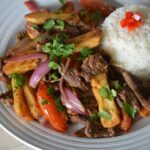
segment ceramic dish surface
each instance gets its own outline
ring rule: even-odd
[[[2,104],[0,104],[0,123],[3,128],[15,137],[25,143],[33,147],[41,149],[56,150],[115,150],[139,149],[146,150],[150,149],[150,118],[144,118],[139,120],[135,122],[132,128],[128,133],[124,135],[111,138],[88,139],[84,138],[79,138],[71,136],[70,133],[79,127],[81,125],[75,125],[71,126],[71,127],[67,133],[63,134],[42,126],[38,123],[33,121],[32,123],[28,123],[16,116],[13,109]],[[25,7],[22,0],[0,0],[0,55],[2,56],[8,48],[14,44],[16,31],[17,32],[25,29],[25,22],[24,15],[28,13],[28,11]],[[49,8],[56,9],[62,5],[56,0],[37,0],[40,6],[45,7],[51,6]],[[145,5],[150,5],[149,0],[138,1],[134,0],[126,1],[126,4],[137,3],[141,3]],[[6,89],[1,82],[0,85],[0,92]],[[76,7],[79,7],[78,2],[74,0]],[[117,5],[121,5],[123,1],[119,0]],[[116,1],[111,1],[111,4],[116,5]]]

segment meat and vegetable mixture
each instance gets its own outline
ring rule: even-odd
[[[42,124],[47,122],[56,130],[62,132],[66,132],[71,124],[81,123],[84,127],[72,134],[79,137],[95,138],[106,137],[110,137],[121,134],[130,129],[135,117],[138,116],[144,117],[150,114],[150,104],[147,93],[141,91],[141,86],[131,74],[125,70],[111,65],[109,56],[101,49],[101,39],[103,39],[99,25],[112,10],[110,6],[101,0],[95,0],[95,5],[90,5],[91,1],[85,0],[81,0],[81,4],[85,7],[82,9],[77,11],[74,7],[73,3],[69,1],[63,4],[63,5],[59,10],[52,12],[48,10],[44,10],[37,7],[33,1],[29,1],[25,2],[26,5],[32,12],[25,16],[26,24],[26,31],[17,33],[16,44],[15,46],[7,51],[5,56],[1,58],[1,63],[2,67],[0,79],[7,84],[8,89],[7,93],[1,95],[1,100],[3,103],[12,105],[16,114],[28,121],[36,120]]]

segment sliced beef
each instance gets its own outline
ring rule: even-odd
[[[88,90],[88,87],[84,81],[81,77],[78,71],[79,70],[72,68],[74,69],[69,69],[64,76],[64,78],[68,84],[72,87],[74,87],[78,88],[82,90]]]
[[[140,102],[143,107],[150,111],[150,102],[145,99],[141,94],[138,88],[137,87],[136,83],[134,82],[130,74],[126,71],[124,71],[123,73],[122,71],[122,76],[123,74],[124,79],[127,83],[130,88],[133,92],[137,98],[139,102]]]
[[[89,81],[89,79],[93,76],[101,72],[103,72],[107,70],[108,66],[108,64],[105,60],[100,53],[95,53],[97,54],[91,55],[84,60],[82,65],[81,68],[82,69],[81,74],[85,79],[88,83]]]
[[[69,115],[69,118],[72,123],[80,123],[84,125],[85,125],[85,127],[79,130],[77,130],[74,134],[75,136],[82,137],[94,138],[103,137],[110,137],[115,136],[115,133],[113,129],[109,129],[103,128],[101,124],[100,125],[100,121],[99,123],[94,123],[89,120],[88,119],[87,117],[76,115]]]
[[[100,125],[99,125],[89,122],[86,126],[85,131],[85,135],[89,138],[94,138],[107,137],[111,137],[115,136],[115,133],[113,129],[110,129],[104,128]]]
[[[125,102],[126,100],[129,104],[130,102],[136,110],[140,111],[141,107],[136,97],[133,92],[132,92],[128,86],[126,86],[122,87],[122,89],[118,92],[118,96],[119,95],[121,100]]]

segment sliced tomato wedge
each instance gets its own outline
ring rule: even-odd
[[[62,112],[58,111],[54,98],[48,94],[48,89],[47,85],[43,82],[41,83],[40,84],[38,88],[37,95],[38,102],[41,110],[44,116],[52,126],[55,129],[59,131],[64,132],[68,129],[67,120],[68,122],[67,116]]]

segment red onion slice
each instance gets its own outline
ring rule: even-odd
[[[66,88],[63,88],[63,79],[59,82],[59,86],[61,94],[61,100],[63,105],[67,108],[78,114],[87,115],[88,115],[85,111],[85,110],[79,99],[78,99],[76,95],[75,96],[73,92]]]
[[[49,61],[49,60],[46,61],[41,63],[37,69],[35,70],[31,76],[29,83],[29,84],[32,88],[36,88],[36,87],[38,83],[50,70],[49,65],[48,67]]]
[[[41,53],[31,53],[33,54],[29,54],[21,56],[17,56],[9,58],[4,60],[5,63],[16,62],[17,61],[21,61],[33,59],[37,59],[35,58],[41,59],[42,62],[47,60],[48,58],[49,57],[45,54]]]
[[[40,9],[37,5],[34,0],[29,0],[25,2],[24,1],[25,6],[32,12],[36,12],[41,10]]]

